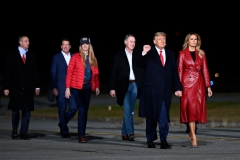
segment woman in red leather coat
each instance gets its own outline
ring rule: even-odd
[[[207,88],[208,96],[212,96],[212,91],[210,85],[210,79],[205,52],[200,49],[201,45],[201,40],[200,36],[196,33],[190,33],[186,35],[182,50],[179,52],[178,63],[178,71],[183,88],[182,96],[180,99],[180,123],[189,124],[190,129],[189,138],[192,144],[193,149],[198,147],[197,143],[197,139],[195,131],[196,123],[207,123],[206,110],[206,90]]]

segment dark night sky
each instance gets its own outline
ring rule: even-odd
[[[189,32],[195,32],[199,33],[202,39],[202,48],[207,55],[211,78],[216,83],[212,86],[217,90],[222,91],[239,91],[240,87],[239,83],[240,77],[234,68],[238,58],[234,58],[228,54],[227,58],[222,55],[227,54],[221,50],[224,45],[228,46],[231,33],[237,31],[233,25],[228,25],[229,31],[222,25],[222,21],[228,24],[233,24],[230,19],[224,18],[226,13],[221,12],[221,7],[219,6],[213,10],[212,6],[206,5],[202,5],[197,8],[188,7],[183,4],[165,5],[163,9],[155,4],[121,4],[111,3],[90,5],[88,4],[81,4],[79,0],[80,5],[74,4],[65,4],[60,7],[53,4],[27,4],[31,6],[27,10],[15,9],[9,5],[5,4],[5,7],[10,9],[13,13],[1,11],[2,20],[1,23],[2,29],[0,71],[2,74],[6,53],[18,46],[17,38],[21,35],[28,35],[30,39],[30,49],[37,53],[42,83],[47,85],[49,81],[49,70],[52,56],[60,51],[60,47],[61,39],[66,37],[70,39],[72,47],[71,52],[77,52],[79,43],[80,37],[85,36],[89,36],[92,42],[99,65],[101,83],[108,83],[108,80],[112,57],[115,52],[124,48],[123,39],[125,35],[130,33],[136,36],[136,47],[141,49],[144,44],[152,44],[152,37],[155,32],[159,31],[163,31],[167,33],[167,48],[172,49],[178,57],[178,52],[181,48],[185,35]],[[217,78],[213,78],[216,71],[221,75]],[[228,12],[227,14],[235,15],[235,13]],[[231,48],[228,48],[228,52],[231,53]],[[179,36],[175,36],[178,31]]]

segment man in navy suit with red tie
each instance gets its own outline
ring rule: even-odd
[[[61,47],[62,51],[59,53],[53,56],[51,67],[50,76],[51,84],[51,88],[53,92],[53,93],[56,97],[57,101],[59,120],[58,126],[60,127],[60,131],[63,138],[71,138],[70,134],[69,133],[69,129],[67,125],[70,120],[74,117],[77,111],[77,107],[74,99],[71,95],[69,99],[65,98],[66,83],[66,79],[67,69],[70,59],[72,55],[70,52],[71,47],[70,42],[68,39],[63,39],[62,42]],[[68,111],[66,112],[67,108],[68,106]]]
[[[17,49],[15,49],[8,54],[6,58],[4,72],[3,85],[4,95],[9,96],[9,100],[8,109],[12,111],[12,139],[18,139],[18,135],[17,133],[20,120],[20,110],[21,112],[21,122],[20,135],[20,139],[25,140],[29,140],[30,138],[27,133],[28,133],[28,129],[30,120],[31,113],[34,109],[34,101],[33,96],[34,90],[36,95],[40,95],[40,90],[39,77],[37,61],[35,53],[28,49],[30,44],[28,36],[19,36],[19,45]]]
[[[167,141],[167,137],[168,135],[170,118],[169,113],[171,103],[172,91],[173,84],[175,88],[175,95],[181,97],[182,93],[182,86],[179,77],[175,60],[175,54],[170,50],[165,48],[166,44],[166,34],[163,32],[158,32],[154,34],[153,39],[155,46],[151,48],[151,46],[147,45],[144,46],[142,56],[138,63],[138,67],[141,67],[145,69],[144,76],[143,85],[139,105],[139,117],[146,118],[146,136],[147,140],[148,148],[155,148],[155,144],[152,142],[157,139],[157,135],[156,131],[157,123],[159,124],[159,132],[161,145],[160,146],[161,149],[171,149],[171,145]]]

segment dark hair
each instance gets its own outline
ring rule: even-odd
[[[61,41],[61,45],[64,41],[68,41],[70,45],[70,40],[66,38],[63,38]]]
[[[18,37],[18,42],[20,42],[21,41],[23,37],[27,37],[28,39],[28,36],[24,35]]]

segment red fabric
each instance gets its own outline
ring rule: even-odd
[[[22,55],[22,59],[24,64],[26,63],[26,60],[24,55]]]
[[[162,54],[162,50],[160,50],[160,59],[162,63],[163,67],[164,65],[164,59]]]
[[[72,57],[69,63],[67,71],[66,82],[66,88],[71,88],[82,89],[84,79],[84,75],[85,67],[82,62],[83,60],[83,59],[80,54],[81,53],[75,53]],[[98,67],[91,66],[92,74],[92,81],[91,79],[92,90],[94,91],[97,89],[95,88],[100,88],[99,77],[99,71]]]
[[[183,92],[182,96],[180,100],[180,122],[183,123],[187,123],[195,121],[198,121],[198,123],[206,123],[207,121],[206,106],[206,87],[210,86],[210,78],[205,53],[202,58],[199,56],[197,50],[196,53],[196,60],[194,64],[194,62],[190,52],[187,47],[187,49],[180,51],[178,59],[178,71],[183,88]]]

